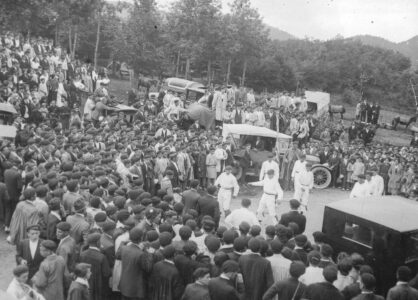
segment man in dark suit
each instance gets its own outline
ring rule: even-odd
[[[415,289],[409,286],[408,283],[411,278],[412,273],[410,268],[406,266],[400,266],[397,270],[396,274],[397,278],[397,284],[389,290],[387,296],[386,300],[418,299],[418,290]]]
[[[216,225],[216,229],[218,227],[220,218],[220,212],[219,203],[215,194],[217,190],[218,189],[214,186],[209,186],[207,190],[207,194],[206,195],[199,198],[198,201],[196,209],[198,213],[198,221],[200,225],[203,218],[203,217],[207,215],[212,217]]]
[[[243,278],[245,289],[244,295],[244,299],[251,300],[261,299],[270,286],[274,283],[272,269],[270,261],[260,255],[259,252],[261,247],[261,243],[259,239],[253,238],[248,242],[248,246],[251,251],[251,254],[245,254],[240,257],[238,262]]]
[[[356,139],[358,134],[358,132],[355,122],[352,122],[351,126],[348,129],[348,137],[349,143],[350,143]]]
[[[315,283],[308,286],[302,298],[308,300],[344,300],[343,296],[333,284],[333,282],[337,279],[338,269],[334,266],[328,266],[324,268],[323,273],[325,280],[324,282]]]
[[[179,186],[179,172],[180,174],[179,168],[177,164],[177,153],[170,153],[169,158],[170,156],[170,160],[167,166],[166,170],[170,170],[173,172],[173,176],[172,183],[173,188]]]
[[[70,272],[74,270],[75,264],[77,257],[75,240],[70,236],[71,226],[68,222],[61,222],[57,224],[56,229],[57,233],[56,234],[58,240],[60,240],[58,247],[56,251],[56,254],[63,257],[68,269]]]
[[[2,182],[0,182],[0,222],[4,222],[5,220],[5,207],[7,202],[9,202],[9,198],[7,189],[6,185]],[[1,169],[0,167],[0,171],[1,173]]]
[[[364,145],[370,144],[371,143],[373,138],[375,134],[370,128],[368,125],[361,133],[360,136],[364,143]]]
[[[79,199],[74,202],[74,208],[75,214],[68,216],[66,221],[71,225],[71,230],[70,234],[74,239],[77,245],[79,246],[84,243],[85,243],[88,232],[90,228],[90,224],[86,220],[85,215],[85,205],[84,200]]]
[[[182,203],[183,201],[184,207],[183,212],[186,213],[191,209],[196,210],[198,203],[199,198],[200,200],[200,195],[197,191],[197,190],[199,186],[199,181],[197,180],[193,180],[190,185],[191,187],[190,189],[183,192]]]
[[[247,170],[251,167],[252,163],[251,156],[250,157],[251,144],[246,144],[242,159],[241,158],[240,163],[242,170],[242,174],[239,181],[241,182],[239,183],[246,185],[246,180],[245,182],[246,174]]]
[[[119,288],[122,295],[122,299],[146,299],[146,280],[144,276],[152,270],[153,264],[152,255],[142,250],[143,248],[142,244],[140,244],[143,236],[143,231],[137,227],[131,229],[129,233],[131,244],[119,247],[116,257],[122,261],[122,272],[119,285]]]
[[[235,287],[236,285],[234,279],[239,271],[239,266],[237,262],[231,260],[227,260],[222,264],[221,271],[222,272],[220,276],[215,278],[212,278],[209,282],[208,288],[209,290],[210,299],[223,300],[237,300],[241,299],[239,292]]]
[[[109,263],[110,268],[113,268],[115,260],[115,241],[113,240],[113,236],[116,226],[115,222],[110,221],[106,221],[101,227],[103,232],[101,235],[100,244],[100,248],[105,255]]]
[[[54,241],[58,245],[59,241],[56,235],[56,227],[59,222],[61,222],[62,218],[60,212],[61,208],[60,203],[61,203],[59,198],[54,198],[49,201],[48,205],[50,210],[47,218],[46,227],[46,234],[45,232],[46,239]]]
[[[40,245],[42,241],[39,237],[40,233],[40,225],[33,225],[29,227],[28,226],[27,231],[28,239],[24,239],[19,242],[16,247],[16,261],[18,265],[25,265],[29,268],[29,273],[28,280],[30,281],[35,274],[38,270],[40,265],[44,258],[40,253]]]
[[[12,160],[12,167],[4,171],[4,182],[6,185],[9,198],[5,203],[5,220],[6,232],[8,231],[13,213],[15,209],[20,197],[23,184],[22,182],[22,178],[19,171],[18,166],[21,163],[17,160]]]
[[[287,227],[289,223],[292,222],[296,223],[299,227],[299,232],[294,232],[295,235],[303,233],[305,231],[306,223],[306,217],[298,211],[299,205],[300,207],[300,203],[297,199],[292,199],[289,201],[290,205],[291,211],[282,215],[280,220],[279,223]]]
[[[92,233],[87,236],[87,241],[89,248],[80,254],[80,262],[87,263],[91,265],[91,270],[92,274],[89,279],[90,299],[93,300],[107,300],[111,292],[109,286],[109,278],[111,277],[112,273],[105,255],[100,251],[100,243],[101,233]]]
[[[331,154],[330,150],[328,146],[325,146],[324,151],[321,151],[319,154],[320,164],[322,164],[327,163],[331,155]]]

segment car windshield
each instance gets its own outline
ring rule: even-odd
[[[405,263],[409,263],[418,260],[418,232],[413,232],[415,233],[411,233],[407,238],[406,245],[406,259]]]

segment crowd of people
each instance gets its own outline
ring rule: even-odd
[[[389,193],[416,197],[417,183],[415,176],[416,148],[399,148],[372,143],[372,139],[356,144],[359,133],[338,123],[339,138],[323,136],[314,140],[314,133],[320,122],[307,112],[306,99],[285,93],[257,100],[251,90],[217,87],[198,101],[214,110],[218,127],[214,129],[202,128],[197,122],[184,130],[176,124],[187,104],[184,98],[168,91],[161,91],[156,104],[131,92],[128,100],[138,109],[133,117],[114,112],[113,100],[107,89],[108,79],[88,63],[72,59],[63,48],[54,46],[51,40],[40,38],[25,40],[19,34],[7,33],[0,37],[1,82],[1,102],[12,104],[18,112],[13,124],[19,129],[14,141],[2,140],[0,147],[0,217],[5,225],[9,243],[16,245],[16,266],[7,293],[17,299],[75,300],[94,299],[184,299],[290,299],[377,299],[373,291],[386,292],[380,287],[379,276],[360,254],[341,253],[334,255],[332,247],[324,242],[324,233],[315,232],[311,241],[305,233],[306,214],[300,214],[301,204],[306,207],[313,178],[306,159],[308,155],[318,156],[321,164],[328,164],[332,172],[332,186],[350,190],[355,182],[352,197]],[[263,126],[291,135],[294,141],[278,162],[273,152],[261,168],[259,181],[248,185],[263,186],[263,195],[256,213],[251,210],[251,199],[241,199],[241,208],[231,211],[230,204],[245,183],[245,175],[239,184],[232,173],[234,145],[230,138],[223,140],[219,128],[225,122]],[[411,299],[418,299],[417,284],[410,269],[402,265],[397,272],[398,284],[388,291],[388,299],[400,299],[399,295],[408,294]],[[288,212],[276,217],[275,202],[283,199],[283,188],[296,191]],[[380,175],[384,181],[383,189],[379,180],[365,188],[359,188],[365,175]],[[273,219],[273,225],[261,227],[265,207]],[[258,140],[245,146],[247,152],[252,148],[262,150],[266,147]],[[349,142],[340,137],[345,131]]]

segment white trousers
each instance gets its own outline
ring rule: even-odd
[[[218,192],[218,200],[221,210],[225,211],[224,212],[230,209],[230,205],[232,197],[232,190],[228,190],[220,188]]]
[[[269,214],[272,218],[275,225],[277,223],[276,216],[276,196],[272,195],[269,195],[265,193],[263,193],[261,198],[259,204],[257,211],[257,215],[260,216],[266,208]]]
[[[305,187],[305,188],[300,185],[295,183],[294,199],[299,200],[303,206],[304,205],[306,208],[308,204],[309,194],[309,188]]]

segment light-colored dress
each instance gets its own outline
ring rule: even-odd
[[[217,166],[217,159],[215,155],[216,154],[213,154],[209,153],[206,158],[206,170],[207,178],[210,179],[216,179],[217,177],[216,164]]]

